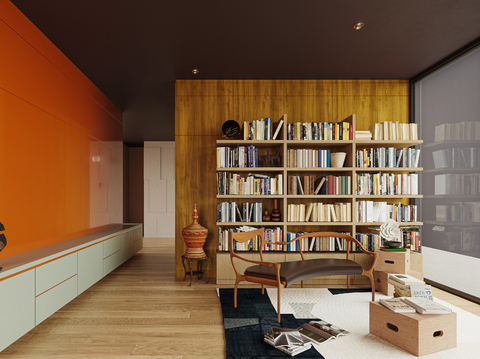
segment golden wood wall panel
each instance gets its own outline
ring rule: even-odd
[[[409,122],[409,82],[404,80],[229,80],[177,80],[176,85],[176,127],[175,131],[176,153],[176,277],[183,277],[184,273],[180,258],[185,249],[181,229],[191,224],[191,209],[195,202],[200,215],[199,222],[210,230],[204,249],[210,258],[207,277],[216,277],[215,252],[218,246],[218,237],[216,223],[216,172],[215,141],[222,138],[221,126],[227,120],[235,120],[242,126],[243,122],[268,117],[276,121],[284,114],[288,114],[288,122],[338,121],[356,113],[357,130],[366,130],[371,123],[387,121]]]

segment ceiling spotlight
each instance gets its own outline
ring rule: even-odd
[[[199,70],[197,69],[193,69],[192,72],[194,75],[198,74],[199,72]]]
[[[352,27],[356,30],[360,30],[364,25],[365,24],[361,22],[359,22],[357,23]]]

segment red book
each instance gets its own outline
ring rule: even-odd
[[[334,194],[334,182],[335,182],[333,177],[335,177],[332,175],[328,175],[328,193],[326,194]]]

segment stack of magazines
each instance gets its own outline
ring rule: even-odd
[[[306,338],[305,339],[302,337],[297,329],[281,328],[274,328],[270,331],[265,333],[264,337],[264,341],[269,344],[289,355],[294,356],[305,351],[310,349],[312,345],[312,342]]]

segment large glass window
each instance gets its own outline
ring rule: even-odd
[[[415,82],[415,120],[419,125],[424,142],[422,159],[424,170],[422,174],[422,188],[424,196],[422,207],[422,216],[424,224],[422,234],[422,248],[425,278],[473,296],[480,298],[480,210],[480,46],[476,48],[421,79]]]

